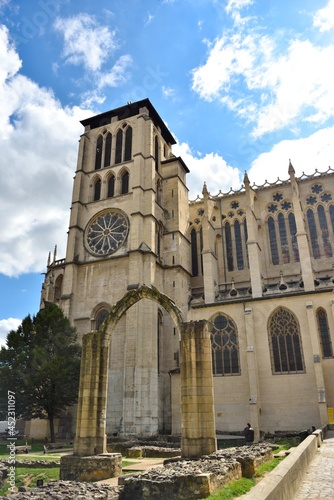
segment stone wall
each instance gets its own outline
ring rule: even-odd
[[[103,454],[94,456],[82,457],[71,455],[66,455],[61,457],[60,478],[61,480],[78,481],[98,481],[122,475],[122,454],[114,453],[112,454]]]

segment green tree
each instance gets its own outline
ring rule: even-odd
[[[15,394],[15,408],[16,418],[23,418],[27,420],[35,418],[49,419],[51,442],[55,442],[54,420],[67,408],[77,402],[79,384],[81,349],[77,341],[77,334],[75,328],[73,328],[61,309],[55,304],[48,303],[45,308],[41,310],[32,319],[29,314],[15,332],[13,329],[7,336],[6,345],[0,352],[0,415],[1,419],[7,419],[8,405],[8,390]]]

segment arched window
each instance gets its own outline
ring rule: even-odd
[[[103,137],[100,135],[99,135],[96,146],[95,165],[95,170],[101,169],[102,154],[103,144]]]
[[[191,233],[191,245],[192,265],[192,276],[198,276],[198,256],[197,241],[197,237],[196,230],[192,228]]]
[[[191,241],[192,263],[192,275],[193,277],[197,276],[201,276],[203,273],[203,259],[202,255],[203,245],[203,232],[201,228],[197,231],[193,228],[190,234]]]
[[[333,234],[334,232],[334,205],[330,205],[329,210],[330,217],[332,229]]]
[[[237,266],[238,270],[243,270],[244,268],[244,262],[243,249],[241,231],[240,224],[238,220],[237,219],[234,223],[235,241],[236,256]]]
[[[287,236],[286,226],[285,221],[284,215],[280,212],[278,215],[278,224],[280,239],[283,263],[286,264],[290,262],[289,247]]]
[[[245,218],[244,223],[244,237],[246,252],[247,263],[247,267],[249,267],[248,247],[247,245],[248,239],[247,222]]]
[[[98,178],[95,182],[94,187],[94,201],[100,200],[101,192],[101,179]]]
[[[233,251],[232,242],[231,227],[229,223],[227,222],[224,227],[225,227],[225,237],[226,247],[227,265],[228,271],[233,271],[234,267],[233,258]]]
[[[123,132],[120,128],[120,130],[118,130],[116,137],[116,143],[115,160],[115,164],[121,163],[122,161],[122,155],[123,137]]]
[[[225,315],[219,314],[211,321],[214,325],[211,331],[212,363],[214,376],[221,375],[221,376],[230,375],[240,375],[239,349],[239,345],[236,325],[235,324],[232,319]]]
[[[121,194],[125,194],[129,192],[129,174],[126,170],[122,176],[121,181]]]
[[[111,197],[113,197],[115,194],[115,176],[113,175],[111,175],[108,180],[108,198]]]
[[[154,152],[155,166],[155,170],[158,171],[159,171],[159,149],[158,138],[159,137],[155,136],[154,147]]]
[[[63,275],[59,275],[55,281],[54,294],[54,300],[55,302],[59,302],[61,298],[62,289]]]
[[[300,261],[299,255],[299,252],[296,234],[297,232],[296,224],[294,215],[291,211],[288,216],[288,218],[290,233],[292,248],[295,263]]]
[[[275,224],[273,217],[269,217],[268,220],[268,226],[269,236],[270,248],[271,252],[272,264],[277,265],[279,264],[277,241],[276,233]]]
[[[286,308],[281,307],[272,314],[269,320],[268,325],[269,342],[273,374],[281,374],[302,373],[305,371],[303,359],[302,346],[299,325],[295,315]]]
[[[102,308],[100,309],[99,309],[95,317],[95,329],[97,332],[100,328],[105,319],[108,317],[109,312],[107,309],[103,308]]]
[[[332,344],[330,336],[330,332],[328,324],[327,313],[323,308],[319,308],[316,313],[317,319],[320,342],[322,350],[322,356],[325,358],[333,358],[333,353]]]
[[[126,161],[131,160],[132,156],[132,128],[129,126],[128,126],[125,132],[125,140],[124,157],[124,161]]]
[[[318,241],[318,237],[316,224],[315,217],[313,211],[314,210],[308,209],[307,212],[307,218],[311,243],[312,248],[313,256],[316,259],[320,258],[320,250]]]
[[[111,165],[111,160],[112,142],[112,134],[109,132],[106,137],[105,146],[104,166],[105,167],[109,167],[107,166]]]
[[[324,205],[319,205],[317,209],[320,228],[323,242],[324,252],[325,256],[328,257],[332,257],[332,247],[329,238],[329,233],[326,216],[325,210],[323,206]]]

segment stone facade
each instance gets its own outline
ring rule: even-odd
[[[204,186],[202,195],[190,202],[186,184],[187,166],[172,154],[173,137],[149,100],[145,99],[82,121],[85,130],[79,141],[78,161],[74,181],[66,257],[49,259],[42,291],[42,308],[45,301],[58,302],[79,333],[80,339],[92,331],[92,355],[86,369],[92,373],[99,366],[94,380],[87,379],[85,394],[100,384],[106,387],[106,412],[92,424],[87,416],[87,428],[105,421],[108,435],[182,434],[181,413],[187,420],[188,437],[197,439],[200,425],[203,438],[211,433],[212,419],[198,423],[198,413],[214,407],[215,428],[221,432],[240,431],[250,420],[258,440],[260,433],[318,427],[327,423],[327,407],[334,407],[334,361],[332,348],[334,325],[333,265],[334,239],[334,173],[332,169],[297,178],[290,162],[286,180],[260,186],[252,185],[246,174],[241,190],[222,193],[213,186]],[[146,286],[169,298],[175,309],[163,302],[144,295],[120,311],[107,337],[98,339],[94,332],[104,327],[115,305],[127,294]],[[203,355],[192,341],[181,343],[181,325],[207,321],[213,351]],[[82,435],[82,446],[90,449],[98,441],[101,450],[106,444],[102,430],[99,436]],[[193,365],[200,366],[204,379],[196,380]],[[213,371],[213,397],[205,387]],[[182,380],[180,365],[186,370],[186,379]],[[94,351],[94,342],[100,342],[98,349]],[[87,412],[96,407],[87,405]]]

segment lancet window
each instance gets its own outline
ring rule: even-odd
[[[318,326],[319,335],[322,352],[322,356],[325,358],[333,358],[333,351],[329,328],[328,324],[327,313],[323,308],[319,308],[316,313]]]
[[[305,370],[302,349],[302,344],[299,326],[298,322],[295,316],[292,312],[285,308],[280,307],[274,312],[269,320],[268,325],[269,342],[271,358],[272,370],[273,374],[282,374],[303,373]]]
[[[239,344],[237,330],[236,326],[233,320],[226,315],[219,314],[210,321],[213,323],[211,334],[213,376],[240,375]]]

